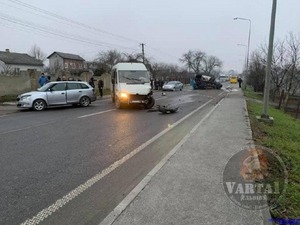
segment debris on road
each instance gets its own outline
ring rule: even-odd
[[[153,112],[158,111],[164,114],[168,114],[177,112],[179,108],[179,106],[175,105],[168,104],[166,105],[157,105],[156,108],[149,109],[148,112]]]

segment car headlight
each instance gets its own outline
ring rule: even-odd
[[[127,93],[121,92],[120,94],[120,98],[128,98],[128,94]]]
[[[26,95],[24,96],[23,96],[19,99],[22,100],[29,100],[31,96],[32,95]]]

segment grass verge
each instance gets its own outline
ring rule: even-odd
[[[285,195],[279,200],[279,204],[270,208],[271,213],[274,218],[300,218],[300,122],[289,115],[272,107],[270,107],[269,115],[274,117],[274,125],[270,126],[260,122],[256,118],[256,116],[260,115],[262,111],[262,105],[263,104],[249,100],[247,102],[252,131],[254,140],[257,145],[261,145],[273,149],[283,161],[288,171],[288,183]],[[257,95],[250,92],[244,94],[248,97]]]
[[[251,88],[247,86],[247,88],[248,89],[244,90],[244,94],[246,97],[258,100],[262,100],[263,98],[263,93],[261,92],[254,92]]]

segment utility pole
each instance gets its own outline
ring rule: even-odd
[[[275,24],[276,12],[277,0],[273,0],[272,12],[271,17],[271,22],[269,40],[269,44],[268,53],[267,64],[265,80],[264,92],[263,105],[263,111],[261,116],[259,119],[269,124],[273,124],[273,118],[269,117],[268,113],[269,103],[270,80],[271,72],[272,61],[273,51],[274,36],[275,30]]]
[[[147,44],[144,43],[139,44],[142,46],[142,53],[143,63],[145,63],[145,59],[144,46]]]

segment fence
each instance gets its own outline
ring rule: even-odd
[[[300,117],[300,96],[296,95],[290,95],[286,92],[283,89],[280,95],[280,96],[275,97],[275,103],[277,100],[278,104],[278,109],[279,109],[283,108],[285,112],[291,113],[295,115],[295,119],[296,118]]]
[[[17,75],[9,75],[11,76],[4,75],[0,75],[0,97],[3,96],[17,95],[28,91],[35,90],[37,89],[37,83],[38,77],[39,75],[33,70],[28,70],[30,71],[22,72]]]

